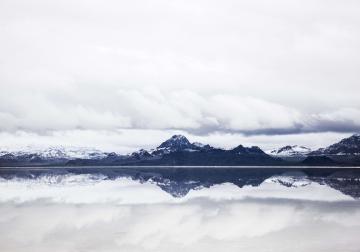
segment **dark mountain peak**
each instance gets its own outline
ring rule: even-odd
[[[285,151],[292,150],[292,146],[288,145],[285,146],[277,150],[277,154],[278,153]]]
[[[107,153],[106,157],[111,158],[120,156],[118,154],[114,152],[109,152],[111,153]]]
[[[191,149],[193,150],[202,151],[208,151],[216,149],[208,144],[204,144],[197,142],[195,142],[190,145],[192,145]]]
[[[353,135],[347,138],[341,140],[340,143],[345,142],[345,143],[350,142],[360,143],[360,134],[353,134]]]
[[[233,148],[233,150],[238,149],[242,149],[246,148],[242,145],[240,143],[237,147]]]
[[[251,149],[249,150],[253,150],[251,151],[256,152],[260,154],[265,154],[265,153],[262,149],[257,146],[253,146],[249,148]]]
[[[318,154],[339,155],[359,155],[360,153],[360,134],[355,134],[351,136],[343,139],[337,143],[331,145],[324,149],[320,149],[314,152],[313,154]]]
[[[231,150],[234,152],[240,152],[238,153],[246,152],[246,148],[242,145],[241,144]]]
[[[189,148],[193,147],[192,146],[192,145],[186,137],[182,135],[173,135],[172,137],[161,144],[158,148],[164,148],[172,150],[181,150]]]
[[[209,145],[205,145],[199,142],[193,142],[192,145],[198,147],[198,148],[202,148],[206,146],[210,146]]]
[[[179,141],[187,141],[188,143],[188,140],[185,136],[181,135],[174,135],[168,140]]]
[[[238,146],[234,148],[230,151],[235,152],[238,154],[265,154],[259,147],[255,146],[249,147],[245,147],[242,145],[238,145]]]
[[[133,158],[140,159],[147,158],[151,158],[152,156],[147,150],[141,149],[140,150],[132,153],[131,155]]]

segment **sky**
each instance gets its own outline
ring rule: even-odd
[[[61,145],[88,146],[121,152],[129,152],[136,149],[154,147],[174,134],[184,134],[192,141],[200,141],[224,148],[230,148],[239,144],[254,145],[269,149],[287,144],[299,144],[315,148],[323,147],[354,133],[360,132],[359,68],[360,64],[360,1],[308,0],[241,0],[147,1],[143,0],[125,1],[64,0],[60,1],[38,0],[1,0],[0,5],[0,144],[15,147],[27,145]]]

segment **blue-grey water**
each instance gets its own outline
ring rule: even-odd
[[[3,167],[0,171],[0,251],[176,251],[360,251],[360,242],[358,238],[360,231],[360,169],[355,168],[261,167],[31,167],[9,168]]]

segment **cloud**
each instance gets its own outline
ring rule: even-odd
[[[180,130],[189,132],[196,135],[210,134],[215,132],[232,133],[238,133],[248,135],[264,134],[269,135],[304,133],[333,131],[334,132],[355,132],[360,130],[359,110],[354,108],[345,108],[324,113],[308,114],[300,110],[287,106],[253,97],[228,94],[203,95],[187,90],[181,90],[162,92],[155,88],[146,88],[142,89],[120,89],[99,91],[95,89],[77,90],[65,97],[66,101],[61,98],[61,94],[37,95],[30,95],[12,96],[2,95],[1,104],[9,107],[0,114],[0,118],[4,122],[0,127],[2,131],[13,132],[19,130],[42,133],[49,131],[58,131],[82,129],[87,130],[149,129],[158,130]],[[81,92],[82,97],[76,97]],[[106,102],[101,101],[106,97]]]
[[[1,144],[1,149],[15,150],[34,149],[42,149],[50,146],[55,147],[63,146],[66,147],[92,147],[109,152],[116,152],[124,154],[139,150],[140,148],[149,149],[154,148],[174,134],[181,134],[186,135],[191,142],[199,142],[209,144],[213,146],[228,149],[233,148],[241,144],[245,146],[258,146],[265,150],[269,150],[282,147],[290,143],[300,145],[307,146],[313,149],[324,147],[339,141],[344,138],[350,135],[346,133],[333,133],[329,132],[323,133],[311,133],[283,135],[246,135],[234,133],[223,133],[217,132],[206,135],[192,134],[187,132],[176,130],[137,130],[133,129],[111,130],[79,130],[56,131],[41,133],[21,131],[11,132],[0,132]]]
[[[0,40],[0,121],[0,131],[13,133],[18,131],[41,134],[64,134],[68,131],[115,131],[119,129],[183,131],[199,137],[212,134],[257,135],[273,135],[324,132],[352,133],[360,130],[359,115],[360,103],[358,97],[359,90],[358,79],[360,24],[357,11],[359,4],[355,2],[301,1],[275,1],[270,4],[265,1],[201,1],[178,3],[170,3],[161,0],[150,3],[143,1],[128,3],[109,0],[105,3],[97,1],[57,1],[50,3],[42,0],[31,2],[20,0],[0,2],[0,28],[5,39]]]

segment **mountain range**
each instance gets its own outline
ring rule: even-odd
[[[43,149],[34,149],[30,148],[23,150],[13,151],[10,149],[0,149],[0,166],[55,166],[59,165],[64,166],[107,166],[111,165],[118,166],[191,166],[278,166],[295,165],[318,166],[356,166],[360,165],[360,134],[355,134],[325,148],[321,148],[313,151],[307,147],[294,145],[287,145],[278,149],[265,152],[256,146],[248,147],[239,145],[234,148],[227,150],[196,142],[192,143],[184,136],[180,135],[175,135],[162,143],[156,148],[149,150],[141,149],[130,154],[124,155],[118,154],[114,152],[103,152],[97,149],[85,148],[76,148],[54,147]]]

